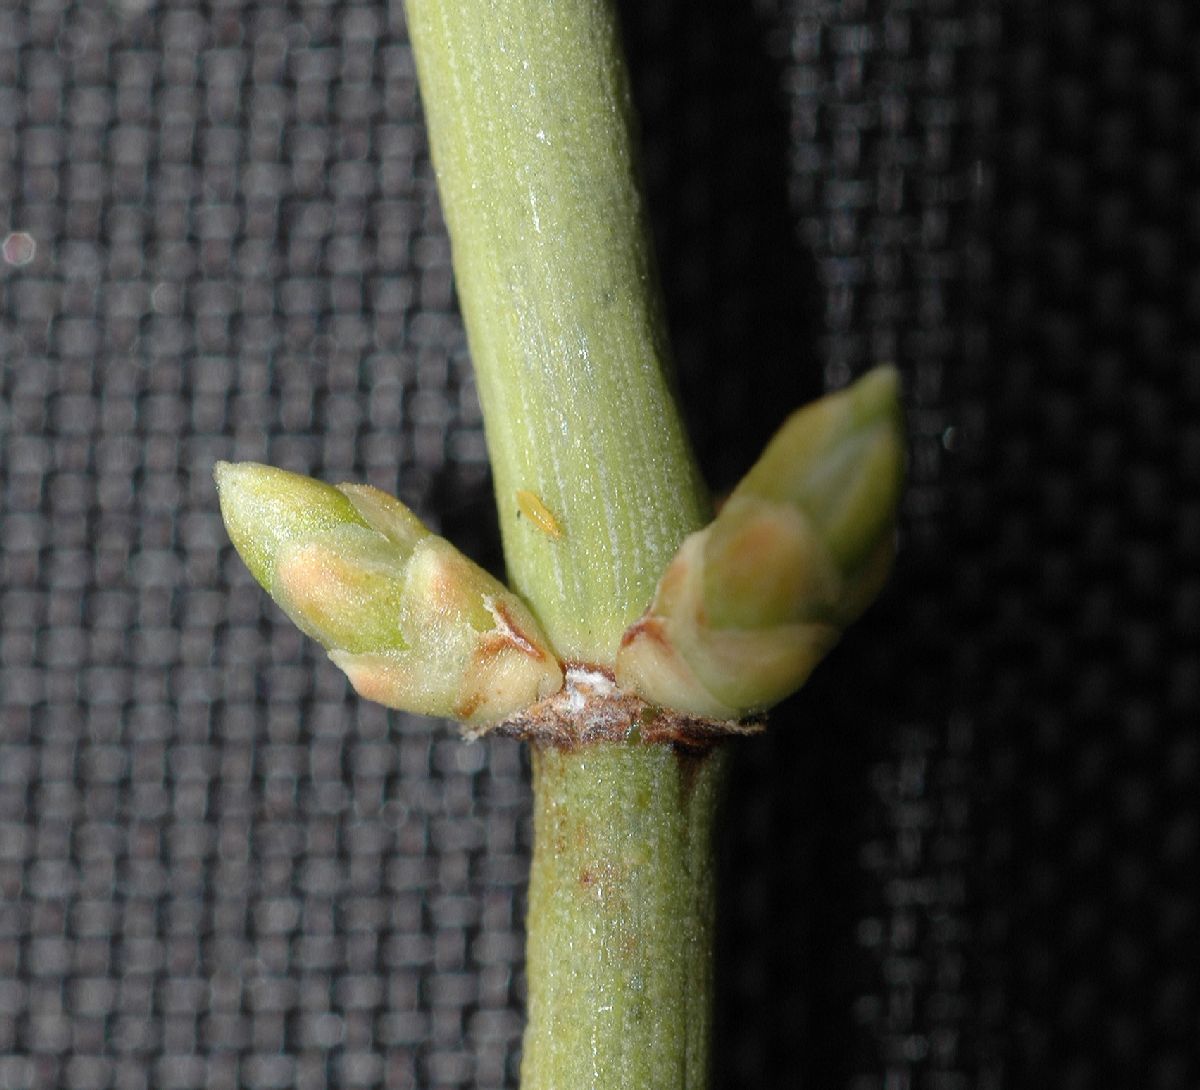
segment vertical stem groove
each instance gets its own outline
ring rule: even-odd
[[[619,1090],[702,1090],[708,1081],[714,898],[713,826],[725,767],[724,751],[719,747],[702,755],[682,755],[668,745],[645,746],[635,742],[595,744],[574,749],[534,747],[535,849],[531,876],[528,948],[529,1016],[521,1074],[522,1090]]]
[[[406,0],[406,9],[463,313],[483,408],[510,584],[531,605],[560,658],[612,667],[622,633],[647,605],[662,571],[686,535],[709,517],[709,501],[680,420],[668,374],[663,317],[632,149],[630,100],[612,0]],[[523,1090],[703,1090],[709,1060],[713,903],[712,825],[724,760],[718,749],[698,758],[634,740],[534,750],[535,842],[528,922],[529,1015],[522,1071]]]
[[[454,269],[483,407],[510,583],[530,604],[562,658],[611,666],[622,631],[647,605],[658,577],[685,536],[708,517],[708,500],[679,418],[668,376],[662,311],[634,161],[627,81],[612,0],[407,0],[406,7],[443,206],[452,239]],[[519,511],[518,490],[536,496],[562,533],[556,537]]]

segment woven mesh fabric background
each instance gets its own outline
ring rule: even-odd
[[[632,0],[624,5],[652,211],[687,413],[713,485],[731,485],[787,409],[885,359],[904,370],[913,456],[897,575],[884,598],[761,739],[739,748],[724,837],[717,1085],[875,1090],[1123,1087],[1190,1088],[1200,1083],[1200,639],[1200,67],[1200,17],[1186,0],[1038,3],[1033,0]],[[524,883],[530,836],[527,767],[515,743],[461,744],[446,727],[365,706],[257,590],[224,541],[209,475],[216,458],[252,459],[391,489],[484,564],[501,566],[485,454],[400,5],[393,1],[0,0],[0,1088],[515,1087],[519,1057]]]

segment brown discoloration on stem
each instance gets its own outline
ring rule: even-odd
[[[578,882],[580,889],[585,893],[594,897],[611,899],[620,893],[622,886],[627,880],[627,874],[623,873],[623,869],[609,863],[600,862],[584,867],[580,872]]]
[[[709,751],[708,747],[699,747],[681,744],[677,744],[674,749],[677,764],[679,769],[681,792],[683,796],[689,795],[702,769]]]
[[[618,689],[609,670],[587,664],[567,663],[565,686],[558,692],[538,702],[494,728],[496,733],[528,740],[536,744],[568,749],[592,744],[639,739],[643,744],[673,746],[683,760],[706,753],[723,738],[761,733],[766,723],[763,719],[727,721],[695,717],[649,704],[638,696]]]
[[[522,1086],[544,1090],[574,1090],[579,1087],[702,1090],[706,1082],[714,890],[713,830],[730,746],[711,744],[703,753],[677,745],[645,745],[639,731],[625,741],[568,747],[535,744],[531,749],[534,790],[534,856],[529,895],[530,1024],[543,1030],[532,1037],[533,1057],[522,1074]],[[611,1044],[620,1058],[597,1074],[591,1049]]]

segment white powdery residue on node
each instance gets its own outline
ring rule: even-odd
[[[570,691],[572,699],[583,699],[588,696],[599,697],[612,697],[618,695],[618,689],[614,681],[605,672],[578,665],[569,665],[566,670],[566,687]]]
[[[605,673],[585,666],[572,665],[567,667],[564,692],[567,713],[574,716],[585,715],[591,728],[604,727],[615,730],[623,730],[628,717],[627,710],[621,706],[619,699],[621,692],[611,677]]]

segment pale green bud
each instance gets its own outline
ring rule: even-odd
[[[486,728],[562,688],[562,669],[530,612],[514,594],[443,539],[432,534],[405,506],[379,490],[363,485],[332,486],[264,465],[219,463],[215,472],[224,520],[234,544],[256,578],[301,629],[322,643],[362,696],[399,709],[460,719],[473,731]]]
[[[849,388],[801,409],[790,417],[708,527],[687,538],[663,574],[649,609],[624,635],[615,667],[618,683],[649,700],[693,715],[730,720],[765,710],[797,689],[847,625],[874,599],[887,575],[893,554],[894,520],[902,484],[903,442],[896,371],[880,367]]]
[[[250,572],[264,588],[270,591],[278,555],[286,545],[346,525],[369,526],[357,513],[349,499],[334,487],[304,476],[261,464],[217,462],[214,472],[223,518],[231,540]]]

